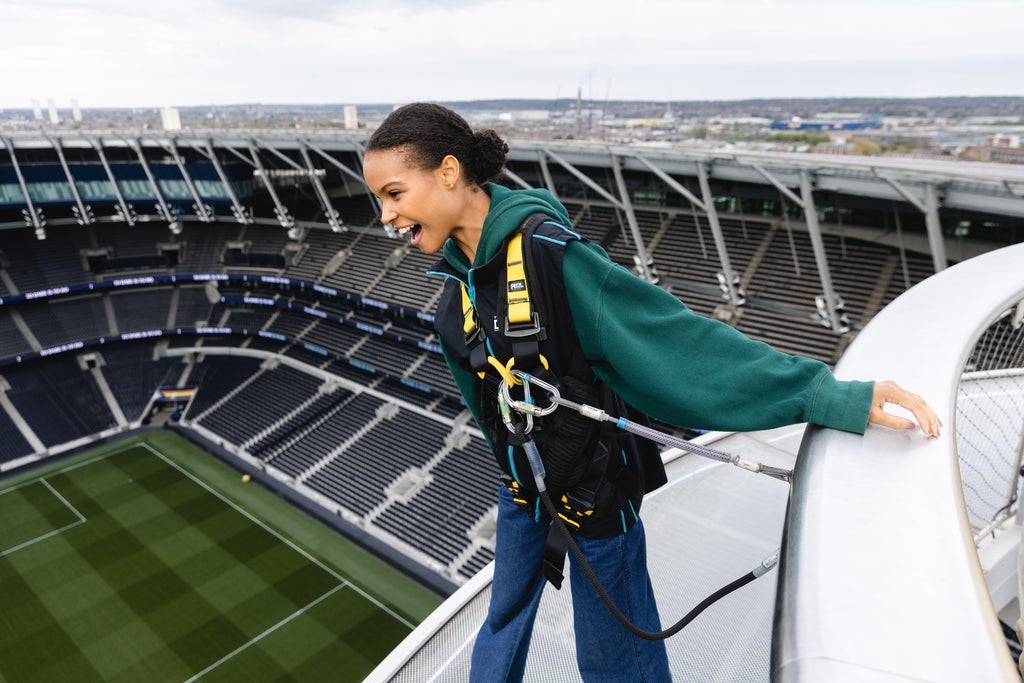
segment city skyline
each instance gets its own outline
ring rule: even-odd
[[[741,100],[759,98],[990,96],[1024,94],[1016,76],[1024,67],[1024,44],[1016,37],[1024,6],[1013,0],[981,0],[972,4],[942,0],[869,0],[856,4],[802,0],[645,0],[639,3],[583,2],[579,0],[469,0],[456,6],[429,0],[381,0],[366,8],[318,0],[302,0],[281,5],[265,0],[232,0],[129,3],[123,1],[16,0],[5,6],[5,86],[0,92],[0,109],[29,109],[36,99],[44,109],[51,98],[63,110],[75,99],[82,108],[190,106],[242,104],[362,104],[419,100],[546,99],[583,97],[588,100]]]

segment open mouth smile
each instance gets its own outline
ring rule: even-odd
[[[403,236],[411,233],[411,240],[413,244],[417,243],[422,230],[420,223],[400,227],[396,227],[397,232]]]

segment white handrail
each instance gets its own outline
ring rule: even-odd
[[[793,484],[779,584],[772,667],[775,681],[1019,681],[991,600],[972,537],[963,498],[956,448],[956,389],[968,356],[983,331],[1003,312],[1024,297],[1024,243],[966,260],[907,291],[872,320],[845,354],[835,373],[842,379],[891,379],[926,398],[946,424],[940,439],[871,426],[863,437],[822,428],[810,428],[802,445]]]

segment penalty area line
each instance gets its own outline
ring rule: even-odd
[[[342,583],[332,589],[270,627],[261,633],[185,681],[185,683],[192,683],[257,642],[269,635],[329,597],[341,589],[347,587],[347,583]]]

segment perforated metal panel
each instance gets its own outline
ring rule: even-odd
[[[649,566],[664,627],[677,620],[707,595],[750,570],[779,545],[789,488],[780,481],[687,455],[669,464],[670,483],[647,498],[643,512],[648,538]],[[770,646],[776,575],[772,572],[720,601],[667,643],[674,680],[692,682],[741,681],[751,683],[769,680]],[[376,672],[370,679],[414,683],[459,683],[467,681],[473,638],[485,614],[490,592],[488,587],[471,598],[423,645],[406,642],[415,652],[397,672]],[[570,590],[555,591],[549,587],[545,592],[536,623],[526,674],[526,681],[581,681],[575,663]],[[801,426],[750,435],[734,435],[716,443],[716,447],[781,467],[792,467]]]

